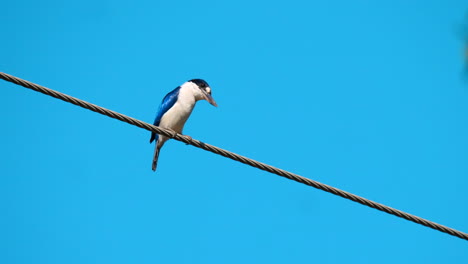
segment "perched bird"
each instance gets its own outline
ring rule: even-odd
[[[190,115],[197,101],[202,100],[206,100],[211,104],[216,107],[217,105],[211,95],[211,89],[206,81],[199,79],[191,79],[167,94],[164,98],[160,106],[153,125],[165,128],[170,129],[178,133],[182,133],[183,127]],[[152,132],[150,142],[151,143],[156,139],[156,143],[152,165],[152,171],[156,170],[159,153],[160,149],[169,138],[169,137]]]

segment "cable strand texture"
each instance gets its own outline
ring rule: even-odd
[[[301,176],[251,159],[200,141],[187,136],[182,135],[170,130],[151,125],[147,123],[136,119],[79,99],[59,92],[7,74],[0,72],[0,78],[4,80],[36,91],[76,105],[107,116],[127,123],[174,139],[228,158],[245,164],[304,184],[336,195],[344,198],[381,211],[448,234],[468,241],[468,234],[454,229],[390,207],[333,187]]]

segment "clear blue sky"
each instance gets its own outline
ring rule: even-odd
[[[457,30],[462,25],[468,4],[464,1],[212,1],[3,1],[1,11],[2,32],[0,70],[151,123],[165,93],[191,78],[203,78],[211,85],[218,108],[201,101],[183,131],[192,137],[463,231],[468,233],[468,84],[463,78],[463,44]],[[2,104],[0,203],[0,263],[344,263],[461,263],[468,258],[468,242],[253,168],[175,141],[168,142],[162,150],[157,173],[150,171],[153,148],[149,143],[149,132],[6,82],[0,81]]]

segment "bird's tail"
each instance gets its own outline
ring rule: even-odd
[[[155,151],[154,150],[154,155],[152,163],[152,170],[155,171],[156,171],[157,165],[159,154],[159,153],[161,146],[158,145],[160,144],[156,144]]]
[[[163,137],[165,136],[160,136],[156,142],[156,143],[152,164],[152,170],[155,171],[156,171],[159,155],[160,150],[164,144],[167,140],[169,138]]]

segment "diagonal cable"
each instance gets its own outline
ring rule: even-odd
[[[0,78],[13,83],[79,106],[90,110],[147,130],[161,134],[177,140],[211,152],[251,166],[301,183],[339,196],[361,204],[425,226],[463,239],[468,241],[468,234],[454,229],[422,218],[382,204],[367,199],[339,189],[301,176],[257,161],[205,143],[160,127],[154,126],[142,121],[136,119],[76,98],[7,74],[0,72]]]

